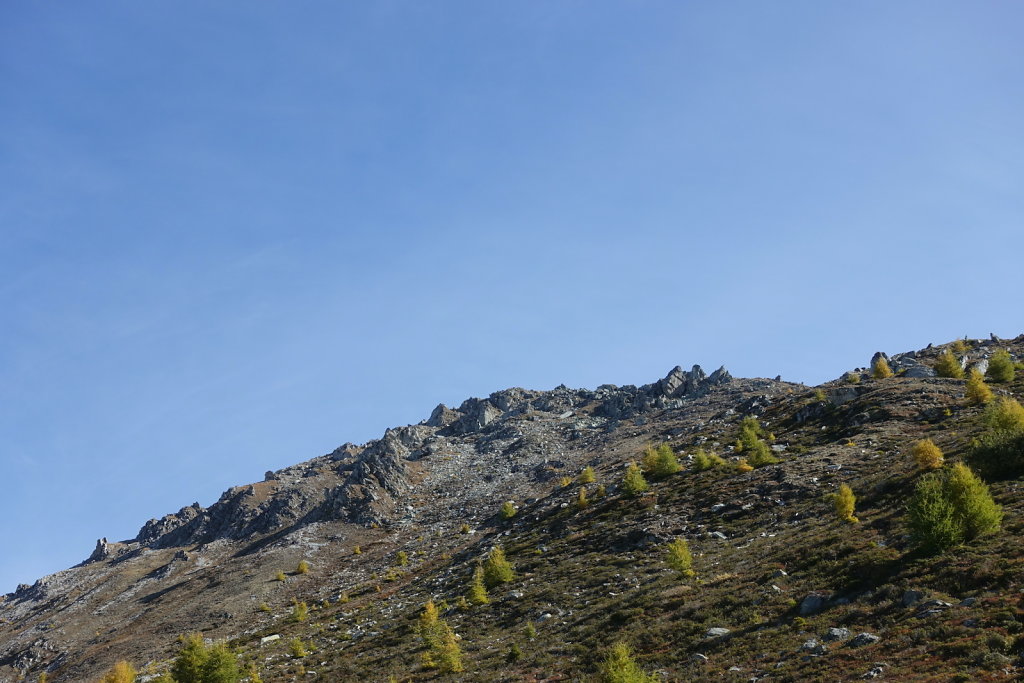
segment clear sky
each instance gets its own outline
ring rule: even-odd
[[[97,538],[130,539],[144,522],[196,501],[208,506],[228,487],[428,416],[432,407],[505,388],[647,383],[679,364],[816,383],[868,362],[873,351],[897,352],[957,338],[1023,333],[1021,256],[1024,245],[1024,5],[1013,2],[721,2],[643,1],[233,2],[198,0],[61,3],[8,0],[0,4],[0,324],[0,593],[85,559]]]

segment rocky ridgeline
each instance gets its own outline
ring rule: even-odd
[[[145,548],[166,548],[208,543],[218,539],[243,539],[294,528],[317,521],[340,520],[361,524],[390,524],[400,517],[399,500],[409,493],[432,455],[457,450],[455,442],[487,442],[488,435],[498,434],[511,419],[531,416],[551,420],[569,420],[580,406],[589,406],[591,414],[605,424],[634,419],[652,411],[682,408],[688,401],[733,380],[723,367],[708,375],[696,364],[689,372],[677,366],[661,380],[640,387],[604,385],[595,390],[571,389],[561,386],[547,392],[513,388],[493,393],[488,398],[469,398],[456,409],[439,404],[421,424],[388,429],[381,438],[360,446],[345,444],[329,454],[266,475],[264,482],[230,488],[208,509],[194,502],[175,513],[146,522],[134,540],[114,544],[102,539],[86,562],[105,560]],[[519,449],[527,446],[520,438]]]

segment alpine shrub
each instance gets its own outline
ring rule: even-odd
[[[983,376],[977,369],[971,368],[968,374],[965,390],[965,394],[968,405],[985,405],[989,403],[993,400],[993,392],[985,383]]]
[[[630,648],[625,642],[620,641],[615,643],[602,663],[600,668],[601,674],[601,682],[606,683],[656,683],[660,680],[657,676],[645,673],[635,661]]]
[[[872,378],[877,379],[885,379],[893,376],[893,372],[884,356],[879,355],[872,364],[871,371]]]
[[[466,597],[471,604],[478,605],[488,604],[490,602],[484,582],[484,570],[482,566],[478,564],[475,569],[471,580],[469,589]]]
[[[703,471],[718,467],[724,466],[727,462],[715,453],[707,453],[703,448],[699,448],[693,457],[692,463],[694,471]]]
[[[951,350],[948,348],[940,354],[934,368],[938,376],[947,378],[964,379],[964,371],[960,361],[956,358]]]
[[[499,546],[495,546],[490,552],[483,564],[483,578],[485,585],[489,588],[493,588],[503,583],[507,583],[513,581],[515,577],[514,570],[511,564],[507,559],[503,549]]]
[[[919,480],[908,506],[908,524],[914,544],[926,552],[935,553],[999,530],[1002,518],[1002,509],[993,500],[986,485],[965,465],[958,463],[951,468],[927,474]]]
[[[624,476],[622,484],[622,488],[623,494],[627,497],[632,498],[647,490],[649,486],[639,466],[635,463],[631,463],[628,467]]]
[[[677,457],[669,444],[665,443],[655,448],[649,446],[645,451],[645,455],[643,459],[643,473],[655,480],[663,479],[681,470]]]
[[[916,464],[921,468],[927,470],[933,470],[941,468],[944,462],[944,456],[940,448],[930,439],[925,439],[915,443],[912,448],[911,452]]]
[[[679,538],[669,543],[667,549],[666,563],[682,577],[691,577],[695,575],[693,568],[693,558],[686,539]]]
[[[992,357],[990,358],[986,374],[993,382],[1002,383],[1014,381],[1015,373],[1015,367],[1009,353],[1006,349],[999,349],[993,353]]]
[[[984,424],[992,431],[1010,431],[1017,432],[1024,431],[1024,406],[1014,399],[1001,396],[997,401],[987,408],[983,417]]]
[[[100,683],[134,683],[138,673],[134,667],[128,662],[124,660],[120,660],[100,679]],[[41,676],[39,680],[43,680]]]
[[[578,483],[585,485],[596,482],[596,477],[595,472],[592,466],[588,466],[582,470],[578,478]]]
[[[836,513],[840,520],[849,523],[857,523],[859,520],[853,515],[854,511],[856,498],[851,488],[847,484],[842,484],[837,493],[832,495],[832,502]]]

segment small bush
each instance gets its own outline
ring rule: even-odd
[[[578,493],[575,503],[576,510],[581,510],[587,507],[590,502],[587,496],[586,487],[581,486]]]
[[[631,463],[628,467],[624,476],[622,486],[623,495],[632,499],[650,488],[640,468],[636,463]]]
[[[693,558],[686,539],[679,538],[669,543],[667,549],[666,563],[682,577],[691,577],[695,575],[693,568]]]
[[[956,358],[951,350],[948,348],[940,354],[934,368],[938,376],[947,378],[964,379],[964,371],[960,361]]]
[[[986,430],[980,437],[972,441],[968,457],[969,461],[987,477],[994,478],[1004,478],[1015,477],[1024,472],[1024,408],[1014,398],[1000,397],[986,408],[983,419]]]
[[[983,421],[988,429],[994,431],[1002,431],[1019,432],[1024,431],[1024,409],[1019,402],[1014,399],[1006,397],[1001,397],[987,408],[983,417]]]
[[[625,642],[619,641],[613,645],[600,667],[602,683],[656,683],[660,680],[657,676],[645,673],[635,661],[630,648]]]
[[[516,643],[512,643],[506,655],[506,660],[510,663],[516,663],[523,657],[523,653],[520,647]]]
[[[952,501],[946,493],[942,474],[937,472],[922,477],[916,485],[914,494],[908,505],[908,526],[915,545],[922,550],[929,553],[940,552],[961,542],[964,538],[963,527]]]
[[[269,613],[272,611],[270,606],[265,602],[264,602],[259,605],[259,611],[265,613]]]
[[[745,473],[753,471],[754,467],[745,459],[741,459],[735,466],[735,470],[739,473]]]
[[[1024,474],[1024,432],[1008,430],[990,430],[972,442],[968,457],[969,462],[989,479],[1003,479],[1014,478]]]
[[[513,581],[515,576],[513,567],[506,557],[503,549],[499,546],[495,546],[490,552],[483,565],[483,577],[485,585],[489,588],[493,588],[503,583],[507,583]]]
[[[985,484],[965,465],[958,463],[951,468],[923,476],[919,481],[908,506],[908,525],[915,544],[927,552],[940,552],[955,545],[995,532],[1000,528],[1003,513],[1001,507],[994,502]]]
[[[505,501],[502,505],[499,512],[499,517],[503,520],[511,520],[516,514],[516,509],[514,504],[510,501]]]
[[[764,432],[760,424],[755,417],[745,417],[740,424],[740,432],[737,444],[737,451],[742,452],[751,447],[764,436]]]
[[[754,468],[758,468],[772,464],[776,464],[780,461],[772,453],[769,446],[765,442],[758,439],[746,450],[748,453],[746,459],[748,464]]]
[[[1015,376],[1015,367],[1009,353],[1006,349],[1000,349],[995,351],[990,359],[986,374],[993,382],[1002,383],[1013,381]]]
[[[993,400],[993,392],[985,383],[984,379],[980,372],[975,368],[971,368],[969,372],[965,389],[966,400],[968,405],[985,405],[989,403]]]
[[[537,630],[533,623],[529,623],[523,628],[523,633],[526,638],[530,640],[534,640],[537,636]]]
[[[310,653],[307,644],[301,638],[295,637],[289,643],[289,651],[293,658],[301,658],[305,657]]]
[[[671,446],[666,443],[655,448],[650,446],[646,449],[642,464],[643,473],[655,480],[663,479],[681,470],[681,466]]]
[[[409,564],[408,553],[405,551],[397,551],[395,559],[395,567],[404,567]]]
[[[596,481],[596,476],[593,467],[588,466],[582,470],[578,478],[578,483],[585,485],[593,483]]]
[[[363,554],[362,553],[361,546],[357,545],[353,547],[353,553],[357,555]]]
[[[482,605],[490,602],[484,582],[484,570],[482,566],[478,564],[475,569],[471,581],[467,596],[468,601],[474,605]]]
[[[182,646],[171,668],[171,676],[176,683],[236,683],[241,678],[236,657],[223,642],[208,647],[200,634],[195,633],[180,638]]]
[[[699,472],[726,465],[726,461],[715,453],[707,453],[703,448],[699,448],[692,459],[693,469]]]
[[[467,523],[462,523],[460,527],[459,532],[461,534],[469,534],[471,530],[470,525]]]
[[[437,668],[443,673],[457,673],[463,671],[462,655],[453,631],[445,622],[440,620],[438,616],[438,611],[433,601],[427,601],[420,616],[418,631],[427,648],[422,657],[423,663],[426,668]]]
[[[875,379],[883,379],[893,377],[893,372],[885,357],[879,355],[871,367],[871,376]]]
[[[306,621],[308,619],[309,609],[306,602],[293,601],[293,607],[290,619],[292,622],[299,623]]]
[[[571,477],[563,476],[560,480],[560,487],[565,488],[572,485],[573,482]]]
[[[309,570],[310,570],[310,566],[308,562],[303,560],[298,563],[296,570],[297,574],[308,574]]]
[[[287,577],[283,571],[278,571],[275,576],[275,580],[281,582],[285,582],[287,579]]]
[[[854,515],[855,504],[856,498],[851,488],[847,484],[842,484],[837,493],[832,495],[832,502],[836,513],[840,520],[849,523],[856,523],[859,521]]]
[[[993,500],[987,486],[965,464],[957,463],[950,470],[946,486],[957,510],[963,516],[965,539],[969,541],[995,532],[1000,529],[1003,516],[1002,508]]]
[[[120,660],[100,679],[100,683],[134,683],[138,674],[137,670],[128,662],[124,660]]]
[[[925,439],[915,443],[911,450],[912,455],[916,464],[921,468],[927,470],[933,470],[941,468],[944,463],[944,456],[940,448],[930,439]]]

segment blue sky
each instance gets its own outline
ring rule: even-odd
[[[6,487],[0,503],[0,593],[80,561],[99,537],[130,538],[144,522],[282,467],[426,418],[433,406],[515,385],[538,388],[650,382],[680,363],[815,383],[867,362],[874,350],[897,352],[963,336],[1019,335],[1024,162],[1024,6],[1008,2],[373,2],[127,2],[47,3],[13,0],[0,7],[0,466]]]

